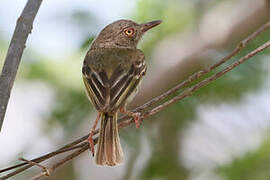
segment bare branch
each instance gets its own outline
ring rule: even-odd
[[[81,145],[74,146],[79,143],[78,141],[73,141],[78,143],[74,144],[75,143],[70,143],[75,145],[73,146],[69,146],[69,144],[57,150],[42,156],[31,160],[33,162],[39,163],[44,161],[59,154],[63,153],[80,148],[86,144],[87,144],[87,142],[79,144]],[[9,174],[8,174],[6,178],[13,176],[31,167],[32,167],[32,165],[27,163],[20,163],[20,164],[0,170],[0,174],[1,173],[20,167],[23,166],[25,167],[20,168]],[[87,139],[88,138],[79,138],[80,142],[81,142]],[[67,147],[68,146],[70,147]],[[27,166],[24,166],[25,165]]]
[[[51,168],[47,168],[50,169],[50,173],[63,164],[69,160],[71,159],[66,160],[66,158],[70,157],[70,155],[73,159],[73,155],[79,153],[77,152],[81,152],[81,153],[88,149],[88,142],[84,142],[79,145],[71,147],[65,148],[67,149],[60,148],[60,149],[48,154],[34,159],[29,161],[36,163],[39,163],[44,161],[59,154],[73,150],[78,149],[80,149],[72,153],[65,158],[61,160],[57,163]],[[16,175],[32,167],[35,164],[30,164],[26,162],[24,163],[23,163],[1,170],[1,172],[3,172],[19,167],[21,167],[21,168],[18,169],[2,177],[0,177],[0,180],[4,180]],[[35,176],[35,180],[36,179],[43,177],[44,172],[43,172],[38,175],[40,176]],[[81,142],[86,140],[87,138],[86,139],[82,138],[79,139]],[[98,143],[97,142],[97,138],[94,139],[94,144]],[[86,135],[89,136],[89,135],[90,134]],[[77,140],[76,140],[77,142],[79,141]],[[20,166],[24,166],[22,167]],[[84,151],[81,151],[82,150]]]
[[[190,96],[199,89],[205,86],[219,78],[249,59],[264,50],[270,46],[270,40],[238,60],[217,73],[197,83],[191,87],[184,89],[181,93],[157,106],[149,110],[145,110],[153,105],[159,103],[163,100],[187,85],[203,76],[230,59],[241,51],[247,44],[249,42],[256,37],[262,32],[269,28],[270,28],[270,22],[269,22],[260,28],[246,39],[241,42],[233,52],[210,67],[196,73],[192,75],[185,81],[159,96],[153,99],[141,106],[132,111],[142,111],[142,117],[143,119],[159,112],[163,109],[170,105],[175,103],[188,96]],[[82,142],[87,140],[88,135],[78,139],[73,142],[66,145],[58,150],[41,157],[35,159],[30,161],[38,163],[48,159],[58,154],[76,149],[75,148],[80,148],[63,159],[58,162],[51,167],[52,171],[61,166],[65,163],[82,153],[88,149],[88,142]],[[122,128],[134,123],[134,120],[126,116],[125,116],[121,118],[120,117],[118,127]],[[19,173],[33,166],[26,163],[27,165],[18,169],[13,172],[6,175],[0,178],[2,180],[6,179]],[[21,164],[1,170],[0,169],[0,173],[13,169],[26,164],[22,163]],[[36,179],[44,177],[44,173],[40,173]],[[95,138],[95,145],[97,141],[97,138]],[[98,130],[94,133],[97,134]],[[76,145],[80,143],[80,145]]]
[[[50,176],[50,169],[35,162],[27,160],[23,158],[19,158],[19,160],[23,161],[31,165],[36,166],[42,169],[42,171],[41,175],[35,176],[32,178],[31,179],[31,180],[35,180],[39,178],[40,177],[46,176]]]
[[[189,88],[188,88],[181,93],[177,96],[156,107],[147,112],[143,114],[143,118],[145,118],[154,114],[155,114],[163,109],[168,106],[175,103],[188,96],[191,96],[192,94],[192,93],[205,86],[222,76],[236,67],[249,59],[257,54],[270,46],[270,41],[269,41],[264,44],[240,59],[234,63],[227,67],[221,71],[200,82]],[[125,123],[129,122],[127,119],[127,122],[122,122]]]
[[[28,35],[31,33],[34,20],[41,4],[42,0],[28,0],[28,1],[20,17],[18,18],[15,30],[11,41],[9,47],[5,60],[5,61],[0,78],[0,132],[3,123],[7,106],[10,96],[11,90],[13,86],[16,75],[21,59],[25,46]]]
[[[83,152],[88,149],[89,146],[88,143],[84,143],[84,145],[78,150],[67,156],[63,159],[54,164],[51,168],[48,168],[41,165],[33,161],[31,161],[21,158],[21,160],[26,161],[29,165],[36,166],[40,167],[42,170],[42,172],[38,174],[31,178],[31,180],[37,180],[41,178],[50,176],[51,173],[56,169],[62,165],[70,160],[71,160],[79,155]],[[98,141],[94,141],[95,145],[97,142]]]
[[[50,168],[49,169],[49,173],[43,172],[40,173],[33,177],[31,180],[37,180],[50,175],[54,171],[59,167],[61,166],[65,163],[71,160],[81,154],[89,148],[89,145],[87,144],[85,145],[81,148],[78,150],[67,156],[63,159],[59,161]],[[95,143],[96,145],[96,142]]]
[[[265,24],[245,39],[239,43],[237,47],[228,55],[223,58],[213,65],[208,68],[207,68],[196,73],[195,73],[188,78],[186,80],[172,88],[166,92],[152,99],[146,103],[134,109],[133,111],[141,111],[148,107],[149,107],[163,100],[169,96],[176,92],[182,88],[193,82],[201,77],[206,74],[225,63],[226,62],[239,53],[242,49],[246,47],[249,42],[254,39],[263,32],[270,28],[270,20],[269,22]]]

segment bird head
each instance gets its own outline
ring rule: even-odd
[[[106,26],[100,33],[93,43],[91,47],[91,49],[104,48],[136,48],[139,41],[145,32],[146,32],[150,29],[160,24],[162,21],[159,20],[141,24],[138,24],[130,20],[118,20]]]

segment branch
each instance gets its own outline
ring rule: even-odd
[[[228,55],[223,58],[213,65],[208,68],[205,69],[193,74],[184,81],[166,92],[156,97],[144,104],[138,107],[133,110],[135,112],[141,111],[165,99],[166,98],[179,90],[184,87],[210,72],[223,64],[229,60],[233,57],[237,55],[242,49],[246,47],[249,42],[254,39],[263,32],[270,28],[270,21],[269,21],[245,39],[239,43],[237,47]]]
[[[158,42],[157,46],[153,50],[152,55],[154,67],[149,69],[151,76],[146,76],[140,90],[142,93],[138,96],[132,102],[130,107],[137,107],[136,103],[139,104],[143,104],[148,100],[161,94],[170,87],[172,87],[182,81],[192,72],[204,69],[206,59],[213,59],[213,55],[212,51],[227,50],[230,48],[228,52],[230,52],[237,42],[239,42],[255,31],[264,24],[269,21],[269,17],[270,13],[268,3],[264,0],[256,0],[256,4],[254,0],[248,0],[244,1],[222,1],[213,8],[210,9],[202,15],[198,23],[200,31],[189,29],[184,33],[180,32],[173,35],[169,36]],[[212,24],[211,18],[218,14],[220,15],[218,19],[220,23],[228,24],[230,26],[222,27],[215,27],[215,23]],[[231,4],[229,14],[227,7],[228,3]],[[151,79],[151,83],[144,83],[146,82]],[[207,63],[207,67],[213,63]],[[167,60],[170,62],[168,66]]]
[[[205,86],[224,75],[225,74],[241,64],[257,54],[270,46],[270,40],[259,47],[237,61],[221,71],[198,83],[191,87],[185,90],[177,96],[154,108],[144,113],[143,118],[153,115],[160,111],[166,107],[179,101],[182,99],[183,99],[188,96],[190,96],[196,91],[201,88]],[[129,122],[129,120],[127,120],[121,123],[125,123],[125,124]]]
[[[49,175],[53,173],[53,171],[54,171],[59,167],[68,161],[69,161],[76,157],[89,148],[89,146],[88,143],[85,144],[78,150],[71,154],[67,156],[63,159],[53,165],[51,168],[47,168],[45,167],[35,163],[36,162],[27,161],[29,165],[35,166],[33,165],[35,165],[41,168],[42,168],[43,172],[40,173],[31,178],[31,180],[37,180],[44,177],[51,176]],[[98,141],[95,141],[95,145],[97,142]]]
[[[6,56],[5,61],[0,78],[0,132],[3,123],[7,107],[8,102],[10,97],[11,90],[13,86],[16,75],[21,59],[25,46],[28,35],[31,33],[34,20],[41,4],[42,0],[28,0],[28,1],[22,12],[20,17],[18,18],[14,33],[8,49],[7,55]]]
[[[86,138],[83,138],[85,137],[78,139],[78,143],[75,141],[69,145],[67,145],[63,147],[58,150],[52,152],[37,158],[30,160],[37,163],[38,163],[46,160],[59,154],[63,153],[80,148],[86,144],[87,144],[86,142],[76,146],[75,145],[79,143],[85,140],[86,140],[89,135],[88,134]],[[26,164],[29,164],[25,162],[5,169],[0,170],[0,173],[2,173],[19,167],[24,166],[24,167],[21,168],[9,174],[11,175],[10,177],[19,173],[33,166],[29,165]],[[74,144],[74,145],[75,146],[71,145]],[[23,165],[28,165],[26,166]]]
[[[270,28],[270,22],[269,22],[263,26],[240,43],[233,51],[233,52],[205,70],[200,71],[190,76],[189,78],[178,85],[157,97],[149,101],[143,105],[136,108],[132,111],[137,111],[142,112],[142,119],[148,117],[157,113],[168,106],[177,102],[184,98],[192,95],[192,93],[214,81],[227,73],[249,59],[270,46],[270,40],[238,60],[217,73],[207,78],[184,90],[178,95],[172,98],[153,108],[150,107],[155,104],[159,103],[166,98],[175,93],[182,88],[188,85],[192,82],[198,79],[223,64],[236,55],[252,40],[264,31]],[[51,172],[70,160],[82,153],[88,149],[88,142],[85,142],[89,134],[76,140],[53,152],[35,159],[30,160],[34,162],[39,163],[57,155],[71,150],[78,149],[61,160],[56,163],[50,168]],[[33,166],[33,164],[26,163],[22,163],[2,170],[0,170],[0,173],[22,166],[24,166],[0,178],[2,180],[6,179],[19,173]],[[134,123],[134,120],[126,116],[120,118],[118,125],[120,129]],[[40,179],[38,178],[44,177],[44,173],[41,173],[37,176],[35,176],[35,179]],[[97,136],[95,139],[95,145],[97,142]],[[98,130],[94,132],[97,134]],[[150,110],[146,110],[149,108]]]

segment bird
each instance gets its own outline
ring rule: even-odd
[[[107,166],[115,166],[121,164],[123,161],[124,157],[118,134],[118,127],[117,122],[118,112],[129,116],[133,118],[138,129],[141,122],[139,112],[126,111],[126,105],[132,100],[136,93],[140,83],[147,70],[146,66],[144,53],[139,49],[136,48],[143,35],[149,30],[163,22],[160,20],[152,21],[145,23],[139,24],[131,20],[120,19],[112,23],[103,28],[97,37],[92,43],[84,59],[82,70],[82,76],[88,98],[98,112],[97,117],[90,131],[90,134],[88,139],[90,151],[95,158],[96,165]],[[94,149],[94,141],[93,139],[94,133],[100,119],[101,119],[99,131],[98,145],[96,155]]]

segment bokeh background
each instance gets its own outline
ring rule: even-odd
[[[84,56],[92,41],[104,26],[118,19],[131,19],[140,23],[160,19],[164,20],[162,24],[145,35],[139,46],[146,54],[148,71],[138,95],[129,108],[136,107],[180,82],[193,73],[213,63],[230,52],[244,38],[270,19],[270,0],[129,0],[98,0],[75,0],[48,1],[44,0],[34,23],[34,28],[29,38],[12,92],[6,116],[0,136],[0,169],[18,162],[18,156],[30,159],[54,150],[62,145],[88,133],[97,114],[86,97],[81,76],[81,68]],[[146,119],[140,129],[136,129],[134,125],[119,131],[125,155],[125,164],[114,168],[96,167],[90,153],[86,152],[60,169],[48,179],[57,180],[87,180],[91,179],[142,180],[243,180],[270,180],[270,77],[269,68],[270,50],[266,50],[213,83],[201,89],[193,95],[151,117]],[[16,21],[27,0],[0,0],[0,68],[3,63]],[[230,63],[270,39],[270,29],[255,40]],[[32,169],[11,179],[17,180],[28,179],[40,171],[37,167]],[[49,166],[55,159],[44,164]]]

